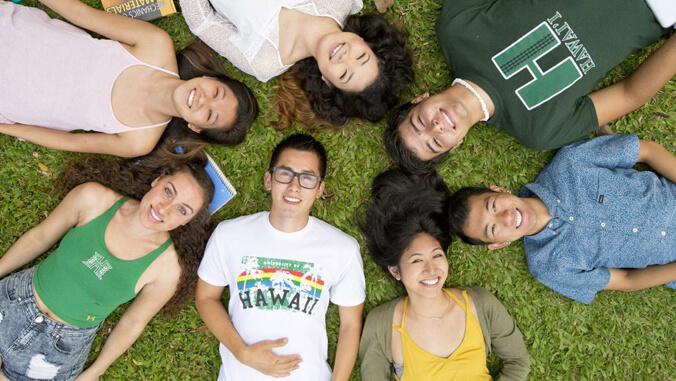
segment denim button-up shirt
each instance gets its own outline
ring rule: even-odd
[[[539,234],[523,237],[529,269],[536,279],[551,289],[575,300],[588,304],[610,281],[609,268],[639,268],[676,261],[676,184],[649,171],[637,171],[632,168],[636,163],[640,144],[636,135],[612,135],[584,141],[562,148],[534,182],[526,185],[520,192],[520,197],[538,196],[545,204],[554,218]],[[676,288],[676,282],[669,282],[667,286]]]

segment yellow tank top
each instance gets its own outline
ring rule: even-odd
[[[459,347],[447,358],[438,357],[427,352],[418,346],[407,334],[405,328],[405,315],[408,299],[406,298],[400,327],[393,323],[393,328],[400,332],[401,337],[404,366],[403,374],[400,381],[461,380],[492,380],[486,365],[486,353],[484,340],[480,324],[471,313],[467,291],[463,291],[464,304],[451,292],[445,289],[444,290],[466,313],[465,335]]]

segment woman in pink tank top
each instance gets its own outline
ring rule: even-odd
[[[199,42],[192,43],[176,56],[171,38],[167,33],[149,23],[94,9],[76,0],[40,0],[46,5],[77,26],[97,33],[110,39],[96,39],[73,25],[51,18],[39,9],[0,1],[0,51],[4,52],[0,65],[0,132],[55,149],[91,153],[102,153],[128,157],[143,155],[151,151],[167,129],[173,139],[232,145],[240,143],[258,113],[258,105],[250,89],[226,75],[212,51]],[[91,130],[99,133],[70,134],[74,130]]]
[[[0,259],[0,380],[95,380],[137,340],[150,320],[162,309],[165,317],[175,316],[194,293],[198,267],[209,235],[211,221],[207,206],[214,193],[213,184],[204,169],[207,157],[199,151],[194,157],[177,160],[146,158],[139,162],[134,159],[119,162],[91,156],[70,165],[59,177],[59,188],[69,192],[54,211],[42,222],[19,238]],[[121,304],[133,299],[109,334],[95,361],[83,372],[90,348],[104,319]],[[16,271],[40,256],[60,240],[59,247],[30,270]]]

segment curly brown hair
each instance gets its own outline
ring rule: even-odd
[[[55,192],[62,196],[78,185],[88,182],[97,182],[121,194],[139,200],[151,189],[151,184],[157,177],[179,173],[188,173],[192,175],[204,193],[204,205],[190,222],[169,232],[177,253],[181,272],[179,284],[171,300],[163,307],[162,314],[166,317],[172,317],[180,311],[190,296],[194,295],[197,279],[197,270],[201,261],[207,241],[214,227],[208,211],[208,200],[213,199],[214,187],[204,168],[207,161],[205,153],[201,151],[191,157],[177,160],[169,160],[161,155],[149,155],[141,159],[114,160],[96,156],[89,156],[76,162],[69,163],[58,178],[55,187]]]
[[[378,59],[378,75],[374,82],[360,92],[343,91],[334,86],[327,86],[324,82],[316,60],[312,56],[294,64],[290,71],[281,77],[279,87],[273,106],[280,118],[276,129],[281,130],[290,126],[293,119],[307,129],[315,129],[329,127],[336,129],[343,128],[351,118],[358,118],[377,123],[385,114],[399,102],[399,94],[414,80],[414,72],[412,66],[412,54],[406,45],[406,38],[401,32],[379,15],[351,15],[346,19],[343,31],[354,33],[362,37]]]

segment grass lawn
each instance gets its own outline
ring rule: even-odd
[[[673,290],[661,287],[633,293],[603,291],[589,307],[570,300],[537,283],[528,272],[522,245],[517,242],[498,252],[454,242],[448,254],[450,270],[447,286],[481,286],[493,291],[510,312],[523,332],[532,360],[531,380],[647,379],[670,380],[676,375],[676,296]],[[174,320],[154,319],[136,343],[109,368],[103,380],[215,380],[220,364],[217,341],[205,326],[191,303]],[[313,214],[364,242],[354,220],[355,211],[369,198],[370,179],[391,165],[380,140],[383,124],[354,123],[339,132],[322,132],[312,134],[325,144],[329,154],[329,169],[325,195],[316,203]],[[77,158],[76,154],[49,150],[5,136],[0,137],[0,253],[4,253],[20,235],[41,221],[60,202],[47,192],[65,162]],[[213,217],[219,221],[269,209],[269,197],[263,185],[263,177],[272,147],[284,136],[301,129],[296,128],[279,134],[271,128],[277,117],[270,107],[278,80],[262,84],[222,61],[227,70],[254,90],[261,106],[261,115],[243,145],[231,148],[209,147],[209,152],[222,162],[222,167],[238,191],[237,197]],[[440,166],[440,172],[452,190],[464,185],[501,185],[515,191],[535,178],[555,152],[537,152],[523,148],[507,135],[487,126],[480,126],[469,133],[463,145]],[[438,92],[446,88],[451,80],[436,42],[433,26],[441,6],[441,0],[398,1],[384,16],[410,33],[409,42],[415,53],[416,85],[406,94],[407,98],[424,91]],[[676,81],[672,80],[658,95],[645,106],[613,123],[614,132],[635,132],[641,137],[657,141],[676,154]],[[367,292],[366,311],[396,297],[399,289],[372,263],[363,247]],[[179,49],[193,37],[179,14],[159,20],[156,24],[171,34]],[[654,46],[637,53],[613,71],[605,84],[624,78],[653,50]],[[93,345],[90,361],[94,359],[124,309],[120,308],[104,324]],[[332,305],[327,318],[331,362],[334,355],[338,329],[338,309]],[[500,364],[494,358],[490,363],[490,370],[496,375]],[[376,12],[372,1],[366,0],[366,12]],[[85,0],[89,4],[99,7],[98,0]],[[36,6],[36,0],[26,0],[25,5]],[[356,370],[351,380],[360,380]]]

